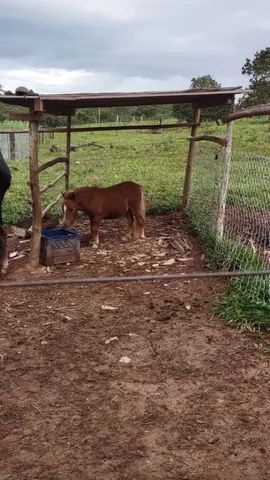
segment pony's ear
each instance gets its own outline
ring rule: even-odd
[[[68,191],[66,192],[62,192],[62,195],[65,200],[75,200],[75,195],[73,191]]]

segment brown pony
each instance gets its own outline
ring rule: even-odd
[[[72,191],[62,193],[64,199],[63,204],[64,216],[62,225],[67,227],[73,224],[79,210],[88,214],[91,226],[91,239],[93,243],[93,248],[97,248],[99,244],[99,228],[103,219],[112,219],[126,216],[128,224],[128,230],[127,235],[128,239],[135,238],[144,238],[145,210],[144,196],[142,188],[138,183],[131,182],[125,182],[105,188],[93,187],[84,187],[78,188]]]

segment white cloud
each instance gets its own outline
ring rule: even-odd
[[[215,0],[48,0],[42,2],[38,0],[0,0],[0,43],[2,47],[0,53],[0,85],[13,90],[21,84],[42,93],[49,92],[156,89],[188,88],[192,77],[209,74],[224,85],[244,84],[248,80],[240,74],[246,57],[252,58],[256,51],[269,46],[270,30],[270,0],[258,0],[251,2],[244,0],[230,0],[220,3]]]
[[[188,78],[178,76],[170,77],[164,79],[160,79],[140,77],[132,77],[121,80],[121,86],[119,90],[124,91],[155,91],[178,90],[185,89],[189,87],[190,79]]]
[[[78,83],[87,85],[91,80],[94,75],[93,72],[89,72],[82,70],[51,69],[49,68],[39,69],[32,68],[28,69],[15,69],[4,71],[0,71],[0,78],[3,78],[2,82],[5,88],[13,91],[20,85],[27,85],[35,91],[45,93],[64,91],[69,91],[75,87]],[[46,91],[44,91],[44,85],[46,85]]]
[[[188,88],[190,79],[178,76],[159,79],[136,76],[125,78],[111,74],[101,73],[97,73],[81,70],[51,69],[36,69],[18,69],[4,71],[0,69],[0,77],[2,82],[6,89],[13,91],[20,85],[24,85],[38,93],[82,92],[119,91],[162,90],[176,90]]]
[[[48,0],[44,1],[34,0],[29,0],[25,2],[21,0],[1,0],[1,10],[6,16],[14,18],[21,18],[28,19],[30,14],[32,18],[35,17],[42,23],[48,20],[60,23],[65,23],[68,21],[79,21],[83,23],[87,20],[94,16],[116,19],[127,20],[133,17],[135,13],[137,4],[139,4],[141,0],[100,0],[96,1],[88,0]]]

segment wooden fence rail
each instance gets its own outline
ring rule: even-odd
[[[62,197],[62,193],[58,194],[56,198],[51,201],[42,211],[42,219],[46,213],[55,205],[57,204]]]
[[[40,194],[41,194],[45,193],[48,189],[53,187],[59,180],[65,176],[65,172],[61,172],[55,179],[51,181],[40,189]]]
[[[199,124],[182,122],[184,123],[161,124],[127,125],[108,126],[94,127],[71,127],[70,132],[88,132],[95,131],[93,132],[116,130],[114,131],[125,130],[155,130],[159,129],[182,128],[187,128],[199,126]],[[53,128],[39,128],[38,133],[68,133],[66,132],[70,130],[67,127],[57,127]],[[13,129],[15,130],[7,129],[0,129],[0,134],[5,134],[14,133],[19,134],[28,133],[28,129]]]
[[[57,158],[50,160],[45,163],[40,165],[38,169],[38,173],[39,173],[58,163],[67,163],[68,161],[69,160],[65,157],[57,157]]]

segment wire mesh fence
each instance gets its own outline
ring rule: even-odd
[[[232,158],[222,240],[217,241],[217,226],[222,180],[224,172],[223,157],[220,147],[206,143],[196,146],[196,150],[191,187],[191,195],[187,213],[195,230],[205,245],[208,255],[208,261],[211,267],[231,271],[267,271],[270,266],[270,195],[269,189],[270,171],[270,158],[250,153],[234,150]],[[70,188],[95,182],[99,185],[106,186],[126,180],[133,180],[142,184],[146,192],[147,208],[149,213],[172,211],[179,207],[188,148],[186,129],[151,132],[142,130],[125,132],[108,131],[104,133],[96,132],[82,132],[71,135],[74,148],[71,157],[71,171]],[[28,160],[17,163],[13,171],[13,182],[6,199],[5,210],[6,221],[12,223],[29,214],[32,209],[26,200],[29,190],[27,185],[28,173]],[[231,290],[260,309],[269,306],[270,295],[269,276],[255,276],[248,278],[244,276],[231,281]],[[66,143],[65,135],[61,133],[52,138],[44,136],[39,146],[40,163],[65,152]],[[62,170],[63,166],[55,165],[52,169],[42,172],[40,179],[41,186],[54,179]],[[46,206],[59,192],[61,185],[57,184],[42,196],[42,203]],[[58,205],[53,209],[59,213]]]
[[[190,203],[188,207],[188,215],[194,228],[206,246],[210,265],[232,271],[246,271],[250,270],[263,271],[269,269],[270,261],[270,158],[257,155],[234,151],[232,156],[224,222],[224,231],[222,239],[217,239],[217,226],[219,199],[224,168],[222,151],[217,152],[208,146],[206,147],[197,147],[192,180]],[[231,285],[231,291],[237,292],[244,296],[248,301],[259,307],[268,307],[270,299],[270,284],[269,277],[255,277],[249,278],[241,278],[234,280]]]
[[[14,150],[12,153],[11,139],[10,134],[0,134],[0,148],[5,159],[11,159],[13,155],[15,160],[24,160],[28,158],[29,154],[29,149],[28,134],[26,133],[14,134]]]
[[[123,181],[132,180],[142,184],[146,193],[147,209],[148,213],[163,213],[174,210],[179,206],[188,147],[188,142],[186,141],[187,129],[164,129],[161,133],[145,130],[93,132],[84,132],[72,133],[71,142],[72,146],[70,170],[70,189],[85,185],[97,184],[104,187]],[[11,187],[6,196],[5,211],[6,222],[11,224],[17,222],[23,217],[31,214],[31,207],[26,200],[30,193],[27,184],[29,172],[28,160],[17,162],[13,172],[13,178]],[[56,157],[65,155],[66,149],[66,135],[58,132],[53,139],[46,136],[39,145],[39,163],[41,164]],[[42,187],[59,175],[63,169],[63,165],[58,164],[40,173],[40,186]],[[60,182],[42,195],[42,206],[46,205],[64,189],[64,182]],[[52,211],[62,213],[59,203]]]

